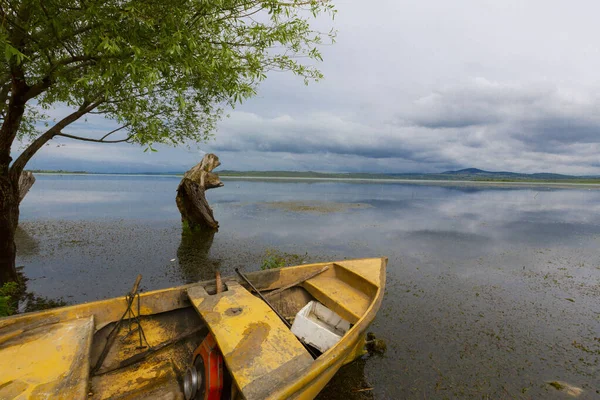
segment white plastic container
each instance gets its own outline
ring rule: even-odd
[[[294,334],[308,344],[324,352],[336,344],[341,338],[350,328],[350,323],[320,303],[312,300],[297,313],[291,329]]]

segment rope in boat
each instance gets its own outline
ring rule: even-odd
[[[101,367],[120,330],[121,325],[126,316],[129,316],[128,320],[129,324],[129,331],[122,340],[122,343],[128,335],[132,332],[131,326],[132,326],[131,320],[133,319],[136,324],[137,322],[140,341],[140,346],[135,348],[140,349],[147,347],[143,346],[142,337],[150,349],[152,348],[149,343],[148,343],[139,318],[140,314],[140,296],[138,288],[143,275],[139,274],[136,279],[131,291],[126,295],[125,299],[127,304],[127,308],[108,335],[103,349],[91,373],[95,374]],[[132,305],[137,295],[137,309],[138,313],[136,316],[132,309]]]

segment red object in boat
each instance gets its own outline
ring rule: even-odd
[[[210,332],[198,348],[194,351],[193,355],[194,365],[199,374],[202,378],[202,382],[199,386],[196,398],[207,400],[220,400],[223,387],[223,357],[213,336]]]

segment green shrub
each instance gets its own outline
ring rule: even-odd
[[[10,297],[6,296],[0,296],[0,317],[4,317],[7,316],[12,315],[13,311],[11,306],[10,305]]]
[[[19,305],[20,300],[24,302],[25,306],[24,312],[28,312],[44,310],[69,305],[62,298],[58,299],[49,299],[45,297],[39,297],[31,293],[26,292],[25,278],[20,276],[20,282],[9,282],[0,287],[0,317],[4,317],[12,315],[16,313]]]
[[[8,282],[3,285],[0,289],[0,317],[3,317],[11,315],[15,313],[18,301],[19,295],[19,287],[17,283],[13,282]]]

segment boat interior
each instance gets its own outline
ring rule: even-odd
[[[311,301],[318,301],[353,325],[357,325],[380,295],[382,263],[372,268],[373,259],[314,264],[248,273],[249,285],[242,279],[225,278],[218,289],[215,280],[141,294],[131,293],[128,297],[105,300],[32,314],[27,317],[0,320],[0,360],[30,360],[28,366],[20,369],[0,368],[0,398],[41,398],[49,395],[53,398],[130,399],[142,398],[183,399],[190,396],[185,394],[184,377],[207,334],[213,336],[222,356],[222,388],[218,393],[221,399],[264,399],[280,384],[283,376],[290,380],[298,379],[323,354],[297,337],[289,328],[298,312]],[[199,385],[206,391],[211,381],[201,377]],[[254,291],[253,287],[272,305],[274,310]]]

